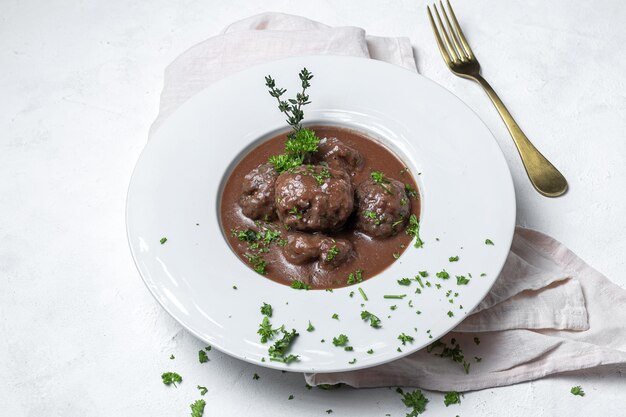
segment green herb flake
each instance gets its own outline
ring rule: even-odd
[[[407,294],[402,294],[398,295],[384,295],[383,298],[386,299],[402,299],[407,296],[405,295]]]
[[[459,256],[451,256],[453,257],[449,257],[449,262],[458,262],[459,260]]]
[[[169,358],[171,360],[175,359],[175,357],[172,353]]]
[[[198,354],[198,358],[200,363],[205,363],[209,361],[209,359],[206,352],[203,350],[199,350]]]
[[[407,278],[401,278],[403,279],[397,280],[397,282],[399,285],[408,286],[411,284],[411,279]]]
[[[299,290],[309,290],[311,286],[299,280],[293,280],[291,284],[291,288]]]
[[[407,342],[413,343],[414,339],[412,336],[407,335],[404,333],[402,333],[396,338],[402,342],[402,345],[406,345]]]
[[[162,245],[166,243],[168,239],[166,237],[162,237],[160,240],[160,244]]]
[[[492,240],[488,239],[485,240],[485,245],[492,245],[493,247],[494,243]]]
[[[420,276],[426,278],[424,277],[428,277],[428,275],[429,275],[427,271],[419,271],[419,274]]]
[[[480,343],[480,339],[478,337],[474,337],[473,340],[476,345],[479,345]]]
[[[202,417],[204,412],[204,410],[206,403],[203,399],[199,399],[190,405],[191,411],[191,417]]]
[[[311,332],[315,330],[315,328],[312,324],[310,320],[308,322],[308,326],[306,330],[307,332]]]
[[[270,361],[280,362],[288,364],[299,359],[299,355],[292,355],[294,354],[286,355],[286,354],[292,343],[295,338],[299,336],[299,335],[294,328],[291,332],[286,331],[281,327],[280,329],[283,334],[283,337],[275,342],[268,350]]]
[[[466,285],[471,281],[468,279],[464,276],[456,276],[457,281],[457,285]]]
[[[260,309],[261,313],[266,316],[268,317],[272,317],[273,311],[272,306],[263,302],[263,304]]]
[[[174,372],[166,372],[161,375],[162,381],[165,385],[169,385],[172,384],[176,387],[177,387],[176,383],[181,383],[182,381],[182,377],[178,374]]]
[[[253,380],[259,380],[260,378],[260,376],[256,373],[254,373],[252,377]]]
[[[337,313],[334,313],[331,317],[332,319],[339,320],[339,317]]]
[[[374,352],[374,350],[372,349],[370,349],[365,353],[369,354],[373,354]]]
[[[450,275],[445,269],[441,271],[436,273],[436,275],[438,278],[445,279],[449,279]]]
[[[334,346],[338,346],[338,347],[342,346],[346,346],[349,340],[348,336],[345,335],[345,334],[341,334],[338,336],[333,338],[332,342]]]
[[[417,389],[411,392],[404,393],[400,387],[395,390],[402,396],[402,401],[406,407],[414,409],[409,413],[408,412],[407,417],[415,417],[420,414],[424,413],[426,406],[429,401],[423,394],[421,390]]]
[[[368,301],[368,298],[364,291],[361,287],[358,287],[358,290],[365,301]]]
[[[203,396],[208,392],[208,389],[206,387],[198,385],[197,388],[200,392],[200,395]]]
[[[449,316],[447,317],[453,317],[454,315],[455,314],[451,311],[448,311],[447,315]]]
[[[571,394],[572,394],[576,396],[585,396],[585,393],[581,387],[582,386],[575,386],[570,389]]]
[[[452,404],[460,404],[461,402],[461,396],[463,395],[456,391],[450,391],[445,394],[444,399],[444,403],[446,407],[447,407]]]
[[[361,312],[361,319],[365,321],[369,321],[370,322],[370,326],[374,328],[378,328],[382,327],[381,322],[381,320],[375,315],[366,310]]]
[[[355,359],[354,357],[352,360],[347,363],[351,364],[355,364],[357,361],[356,357]]]
[[[420,237],[419,234],[420,227],[419,222],[415,214],[411,214],[409,218],[409,224],[406,229],[406,233],[411,236],[415,238],[414,246],[417,248],[422,248],[424,243]]]
[[[325,258],[326,261],[332,261],[340,252],[340,251],[335,244],[328,250],[328,252]]]
[[[348,277],[347,282],[348,285],[352,285],[363,281],[362,272],[364,272],[360,269],[350,273]]]

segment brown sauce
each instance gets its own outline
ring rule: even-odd
[[[331,237],[349,240],[353,244],[355,254],[353,258],[334,269],[323,269],[315,262],[303,265],[294,265],[286,261],[280,243],[274,242],[267,246],[266,252],[259,252],[265,262],[265,272],[263,276],[282,284],[291,285],[294,280],[302,281],[314,289],[336,288],[346,286],[350,274],[360,269],[364,280],[374,277],[394,262],[407,247],[411,246],[412,237],[403,231],[384,239],[373,239],[353,229],[355,219],[351,218],[341,231],[325,234]],[[259,232],[264,228],[280,231],[282,239],[287,239],[288,232],[278,219],[268,222],[256,222],[244,216],[238,203],[241,193],[244,176],[258,165],[266,162],[270,156],[283,153],[286,136],[285,132],[260,144],[242,158],[230,175],[223,189],[220,211],[223,233],[232,249],[243,262],[250,266],[251,262],[246,254],[257,253],[250,249],[249,242],[241,240],[231,232],[251,229]],[[368,180],[372,171],[381,171],[388,177],[409,185],[417,191],[417,184],[405,165],[393,152],[380,143],[357,131],[331,126],[312,126],[319,138],[335,137],[360,152],[364,159],[363,168],[352,176],[352,181],[355,186],[363,181]],[[420,205],[419,196],[410,199],[411,211],[419,219]]]

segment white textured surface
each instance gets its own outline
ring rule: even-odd
[[[206,416],[322,416],[329,407],[336,416],[403,416],[404,408],[394,390],[305,390],[302,376],[260,369],[211,351],[209,364],[197,364],[197,350],[202,346],[167,316],[144,288],[132,262],[125,239],[124,206],[128,178],[156,114],[164,67],[184,49],[216,33],[231,21],[266,10],[302,14],[332,25],[359,25],[373,34],[410,37],[415,42],[419,71],[453,91],[477,111],[497,137],[511,166],[518,196],[518,223],[551,234],[621,286],[626,286],[626,163],[626,83],[621,76],[626,68],[625,41],[626,2],[605,0],[575,6],[567,1],[456,1],[455,9],[492,85],[496,88],[533,142],[567,175],[571,189],[565,197],[551,201],[536,194],[528,182],[508,134],[488,100],[476,85],[448,73],[434,45],[421,1],[318,1],[314,2],[266,1],[264,5],[240,1],[63,2],[3,1],[0,6],[0,196],[0,403],[6,416],[188,415],[188,404],[198,397],[196,384],[208,386]],[[462,406],[443,407],[441,394],[431,393],[428,415],[542,416],[559,415],[624,415],[624,378],[619,372],[596,370],[465,395]],[[186,379],[178,389],[163,387],[159,373],[172,369]],[[582,398],[569,395],[570,386],[582,384],[588,395]],[[262,379],[252,381],[255,371]]]

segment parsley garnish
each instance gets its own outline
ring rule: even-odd
[[[453,257],[449,257],[449,262],[457,262],[459,260],[459,256],[451,256]]]
[[[379,318],[373,314],[367,311],[362,311],[361,314],[361,319],[365,321],[369,320],[370,324],[371,327],[376,328],[380,328],[381,326],[381,322]]]
[[[205,363],[209,361],[209,359],[205,351],[204,350],[200,350],[198,353],[199,362],[202,364],[203,363]]]
[[[337,313],[333,313],[333,315],[331,317],[332,319],[339,320],[339,317]]]
[[[308,331],[306,332],[311,332],[315,330],[315,328],[309,320],[308,322],[308,326],[306,330]]]
[[[461,402],[461,396],[463,395],[456,391],[450,391],[445,394],[444,401],[444,405],[445,403],[446,407],[452,404],[460,404]]]
[[[428,277],[428,275],[429,275],[427,271],[419,271],[419,275],[422,277]]]
[[[340,251],[335,244],[328,250],[328,252],[325,258],[326,261],[332,261],[340,252]]]
[[[374,350],[373,349],[369,349],[367,352],[367,354],[373,354],[374,352]]]
[[[409,184],[405,184],[405,191],[406,195],[410,198],[413,198],[417,197],[417,191]]]
[[[466,374],[470,373],[469,372],[470,364],[465,360],[459,344],[457,343],[455,339],[451,339],[451,344],[454,347],[449,347],[444,343],[440,340],[435,341],[430,345],[426,349],[428,353],[439,347],[442,347],[442,351],[439,353],[434,354],[442,358],[449,357],[455,362],[462,364],[463,367]],[[426,332],[430,334],[430,330]]]
[[[252,379],[255,380],[259,380],[260,378],[260,376],[256,373],[254,373]]]
[[[319,185],[323,185],[326,179],[328,179],[332,178],[332,176],[329,170],[325,167],[319,172],[321,173],[317,174],[311,174],[312,177],[315,178]]]
[[[202,417],[206,403],[203,399],[199,399],[190,405],[191,411],[191,417]]]
[[[441,271],[436,273],[436,276],[439,278],[444,279],[448,279],[450,276],[448,272],[445,269]]]
[[[584,396],[585,394],[585,393],[581,387],[582,386],[575,386],[570,389],[571,394],[578,396]]]
[[[162,237],[160,240],[160,244],[162,245],[167,242],[167,238],[166,237]]]
[[[288,398],[288,400],[293,400],[294,399],[294,395],[292,394],[290,394]]]
[[[407,234],[414,237],[415,241],[414,245],[417,249],[423,247],[424,242],[421,239],[419,235],[420,225],[419,227],[419,222],[415,214],[411,214],[409,218],[409,224],[406,229]]]
[[[264,316],[262,322],[259,326],[257,333],[261,336],[261,343],[265,343],[269,340],[271,340],[274,336],[280,329],[272,329],[272,327],[267,316]]]
[[[397,282],[399,285],[408,286],[411,284],[411,280],[408,278],[403,278],[399,280],[397,280]]]
[[[348,362],[349,364],[353,364],[357,362],[357,359],[356,358],[352,358],[354,359]]]
[[[406,345],[406,342],[411,342],[411,344],[414,340],[415,339],[411,336],[407,335],[404,333],[400,334],[397,339],[402,342],[402,345]]]
[[[453,317],[454,315],[455,314],[451,311],[448,311],[447,315],[449,316],[447,317]]]
[[[415,417],[425,411],[426,406],[429,401],[423,394],[421,390],[417,389],[411,392],[406,393],[405,394],[401,388],[397,388],[396,391],[403,396],[402,401],[406,407],[413,408],[411,412],[406,415],[406,417]]]
[[[275,342],[269,349],[270,360],[273,361],[282,362],[287,364],[294,361],[298,360],[299,356],[297,355],[286,355],[286,353],[294,339],[299,335],[294,328],[291,332],[286,332],[282,326],[280,330],[283,332],[283,337]]]
[[[257,254],[253,254],[247,253],[243,255],[248,259],[248,260],[253,268],[257,273],[262,274],[262,275],[266,273],[266,262],[263,258],[263,257]]]
[[[468,279],[464,276],[456,276],[457,281],[457,285],[466,285],[471,281]]]
[[[171,360],[175,359],[175,356],[172,354],[171,354],[169,359]]]
[[[273,313],[272,306],[263,302],[263,304],[260,309],[261,313],[266,316],[271,318]]]
[[[294,280],[291,284],[291,288],[300,290],[304,289],[305,290],[309,290],[310,288],[311,287],[307,284],[303,282],[298,280]]]
[[[206,387],[198,385],[197,388],[199,391],[200,389],[200,395],[204,396],[208,391],[208,389]]]
[[[333,338],[333,339],[332,343],[336,346],[346,346],[349,340],[349,339],[345,334],[341,334],[338,336]]]
[[[182,377],[178,374],[174,372],[166,372],[161,375],[162,380],[165,385],[168,385],[173,384],[176,388],[176,383],[181,383],[182,381]]]
[[[399,295],[384,295],[383,298],[388,299],[402,299],[407,296],[405,295],[407,294],[403,294]]]
[[[494,245],[494,242],[492,240],[488,239],[485,240],[485,245]]]
[[[350,273],[347,280],[347,284],[350,285],[363,281],[362,272],[364,272],[360,269]]]
[[[382,172],[378,171],[374,171],[372,172],[371,172],[370,176],[374,183],[379,185],[384,189],[386,193],[390,194],[394,194],[393,193],[387,184],[391,182],[386,178]]]

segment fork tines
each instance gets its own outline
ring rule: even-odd
[[[475,57],[463,33],[450,4],[449,0],[446,1],[451,19],[449,19],[443,4],[440,0],[440,7],[447,25],[445,27],[443,23],[436,4],[432,4],[438,23],[438,28],[435,22],[430,7],[427,5],[427,9],[431,24],[441,55],[448,66],[455,63],[474,61]]]

